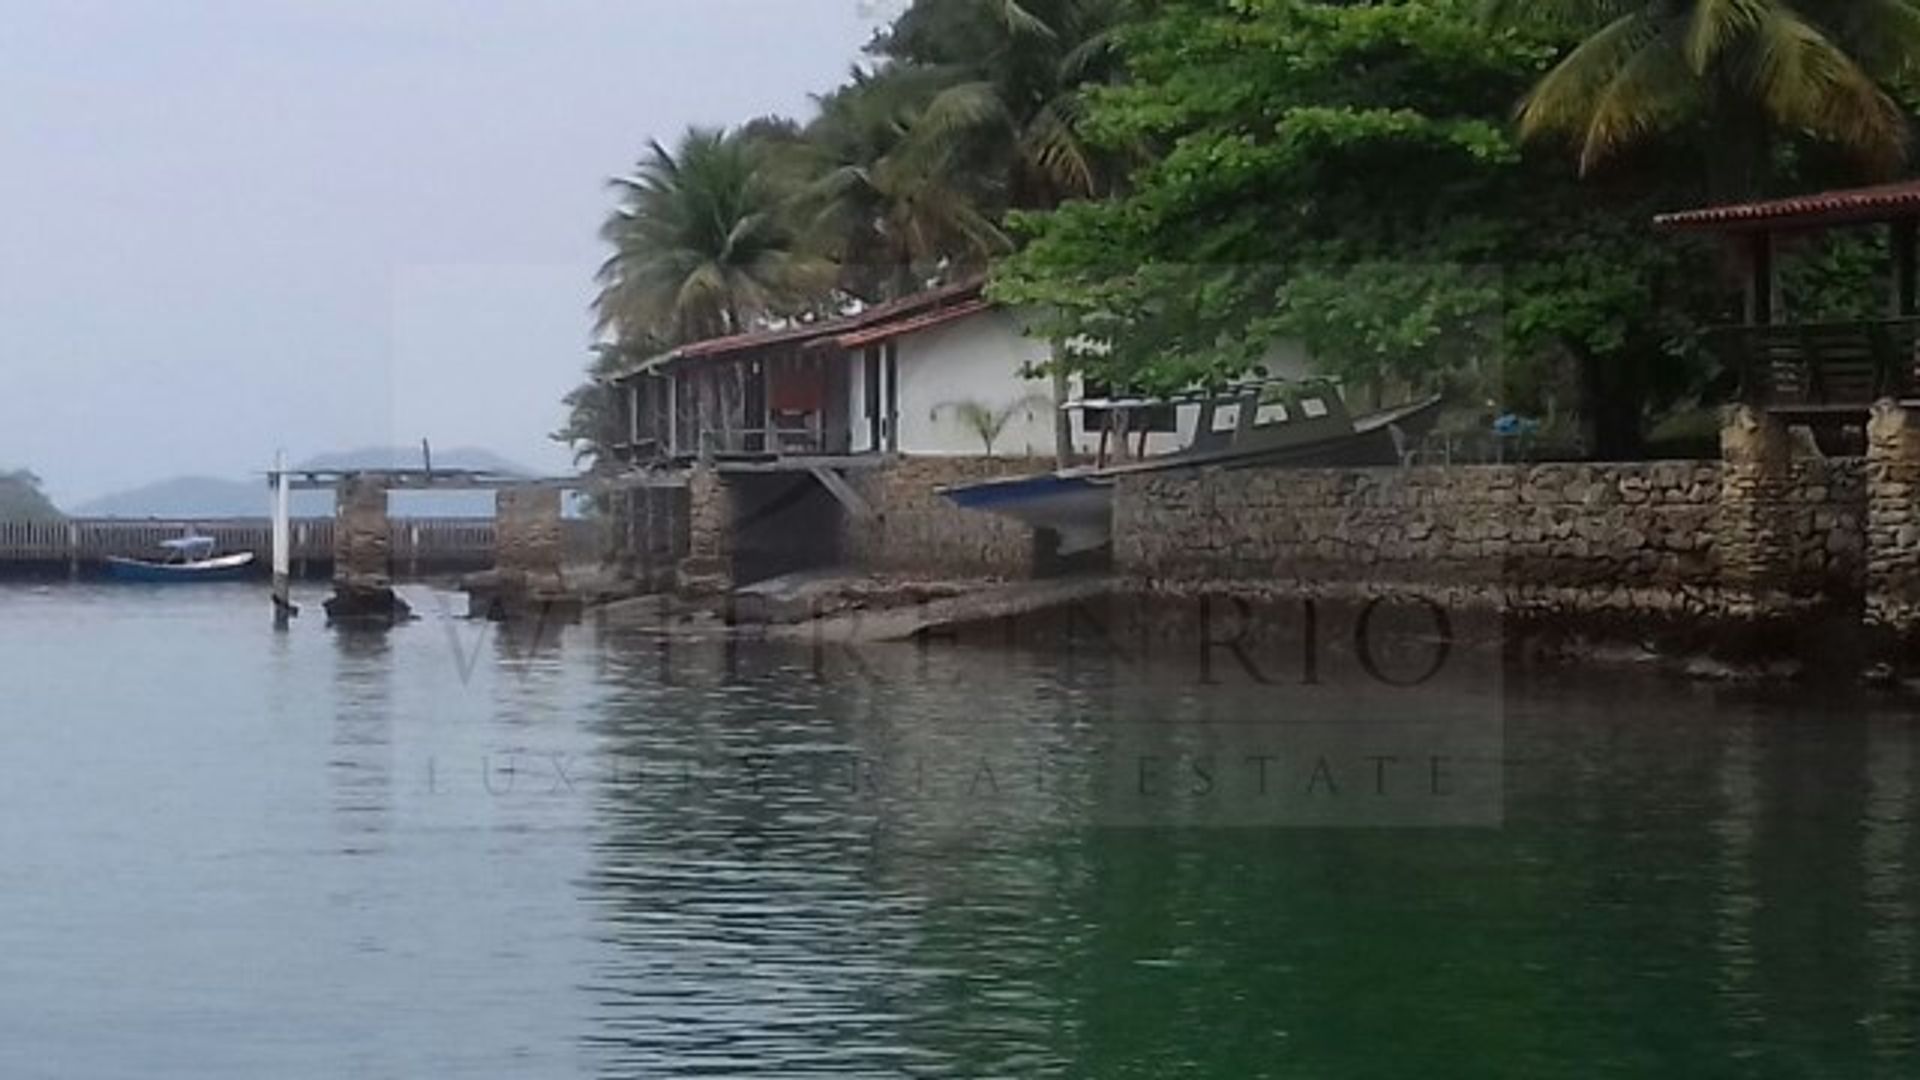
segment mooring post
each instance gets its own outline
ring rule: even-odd
[[[276,453],[272,492],[272,598],[276,628],[285,629],[291,616],[297,613],[290,600],[291,531],[290,520],[290,480],[287,472],[285,450]]]

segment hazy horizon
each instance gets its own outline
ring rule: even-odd
[[[603,256],[595,232],[610,204],[604,180],[629,168],[649,138],[670,139],[690,124],[720,125],[767,113],[800,114],[854,62],[885,11],[861,0],[558,0],[538,5],[487,0],[419,0],[395,6],[315,0],[177,5],[150,0],[80,0],[13,11],[0,89],[14,105],[0,121],[0,241],[12,255],[0,270],[0,468],[31,468],[63,506],[177,475],[239,477],[266,467],[278,447],[295,459],[367,446],[476,446],[546,472],[567,469],[569,453],[546,437],[565,417],[559,398],[582,378],[590,338],[591,275]]]

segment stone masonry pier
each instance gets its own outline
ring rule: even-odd
[[[330,622],[388,625],[411,617],[410,607],[394,593],[390,574],[392,542],[386,487],[373,478],[356,476],[343,480],[337,489],[334,540],[334,592],[324,606]]]

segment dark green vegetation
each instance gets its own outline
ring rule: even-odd
[[[1062,368],[1150,391],[1219,382],[1256,370],[1276,340],[1302,341],[1329,373],[1356,385],[1448,389],[1473,408],[1550,417],[1597,457],[1636,456],[1649,429],[1675,429],[1728,391],[1697,332],[1737,315],[1737,284],[1714,246],[1653,236],[1651,215],[1716,200],[1851,184],[1900,174],[1908,156],[1920,7],[1911,0],[1378,0],[917,0],[869,46],[870,58],[803,123],[770,118],[649,148],[604,230],[614,252],[602,272],[599,317],[628,357],[688,339],[875,301],[989,269],[995,296],[1030,309]],[[1884,250],[1844,235],[1784,255],[1785,306],[1799,318],[1878,311]],[[592,447],[604,406],[583,389],[565,437]]]
[[[41,491],[39,477],[32,472],[23,470],[0,471],[0,522],[59,520],[64,516]]]

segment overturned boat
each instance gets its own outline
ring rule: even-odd
[[[1276,465],[1346,467],[1396,465],[1404,463],[1438,417],[1443,399],[1438,395],[1356,418],[1350,416],[1340,395],[1330,387],[1317,385],[1285,396],[1274,396],[1268,383],[1237,387],[1224,393],[1169,399],[1088,400],[1068,403],[1065,410],[1130,412],[1196,403],[1200,406],[1191,444],[1178,452],[1108,465],[1105,433],[1095,465],[943,488],[938,492],[959,507],[996,514],[1058,535],[1060,555],[1072,555],[1105,547],[1111,540],[1111,491],[1117,477],[1206,467],[1239,468]]]

